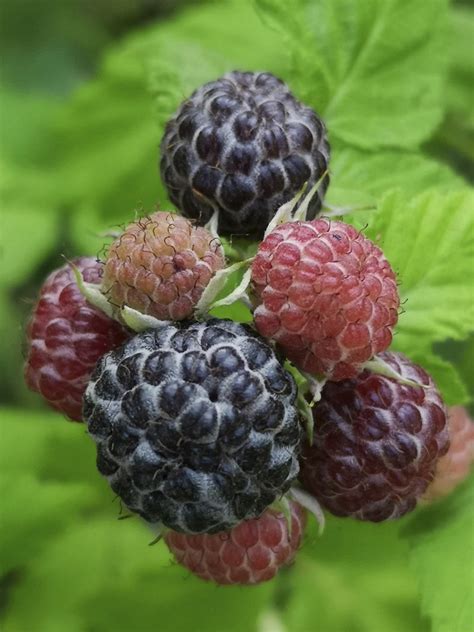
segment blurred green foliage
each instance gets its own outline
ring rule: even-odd
[[[354,212],[350,220],[380,242],[399,275],[405,303],[394,345],[431,370],[449,403],[472,402],[474,380],[473,195],[467,181],[473,177],[474,146],[472,105],[474,12],[469,3],[450,7],[445,0],[320,0],[233,0],[202,2],[181,11],[174,2],[88,0],[84,2],[4,0],[0,30],[1,77],[0,82],[1,134],[0,396],[3,404],[0,449],[2,502],[0,522],[0,614],[5,632],[185,631],[332,632],[464,632],[473,628],[473,479],[445,502],[393,524],[371,525],[331,519],[321,539],[312,524],[296,564],[266,586],[249,589],[219,589],[197,581],[171,562],[163,545],[146,546],[153,536],[138,519],[116,520],[121,510],[95,469],[93,447],[82,426],[64,422],[23,387],[21,350],[25,322],[40,283],[49,271],[62,263],[61,255],[94,254],[102,249],[105,231],[155,207],[169,205],[157,172],[158,146],[164,124],[183,97],[200,84],[234,68],[270,70],[285,79],[295,92],[325,117],[333,149],[329,203],[345,206],[372,203],[377,210]],[[236,307],[223,309],[221,314],[244,319],[247,312]]]

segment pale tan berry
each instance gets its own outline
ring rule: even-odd
[[[102,289],[111,303],[120,307],[127,306],[162,320],[182,320],[190,317],[205,288],[217,270],[224,266],[225,260],[220,242],[205,228],[195,226],[188,220],[178,215],[167,212],[156,212],[148,217],[139,219],[129,225],[110,247],[105,265]]]

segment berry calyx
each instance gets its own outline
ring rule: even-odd
[[[215,273],[224,266],[225,261],[222,247],[218,239],[205,228],[193,226],[189,220],[169,212],[156,212],[147,217],[141,218],[130,224],[110,246],[105,263],[102,290],[112,304],[120,308],[125,306],[162,320],[181,320],[190,318],[204,290]]]
[[[470,418],[466,409],[461,406],[453,406],[448,409],[448,428],[450,440],[450,446],[448,452],[440,458],[437,464],[434,477],[423,496],[423,501],[432,502],[448,495],[462,483],[469,475],[471,466],[474,460],[474,423]]]
[[[48,404],[74,421],[82,421],[82,398],[97,360],[104,354],[124,342],[130,334],[122,326],[88,303],[77,286],[71,265],[66,264],[48,276],[40,291],[39,299],[28,324],[27,335],[28,348],[24,371],[26,383],[30,389],[41,394]],[[86,282],[99,284],[103,270],[102,265],[93,258],[81,257],[71,262],[81,273]]]
[[[277,342],[283,352],[299,369],[314,375],[322,374],[335,381],[355,377],[362,369],[365,362],[388,348],[392,339],[392,331],[398,319],[399,297],[395,274],[379,247],[351,226],[342,222],[317,219],[318,220],[289,222],[278,226],[271,231],[261,244],[252,265],[252,282],[256,305],[254,316],[255,325],[260,334]]]
[[[242,520],[257,517],[275,500],[287,491],[298,474],[298,460],[302,433],[296,404],[296,386],[290,374],[284,370],[271,347],[248,327],[226,320],[212,319],[201,323],[167,324],[160,328],[138,334],[99,361],[84,398],[84,414],[89,431],[97,445],[97,467],[107,477],[112,488],[130,510],[137,513],[150,523],[160,522],[171,529],[186,533],[213,533],[231,528]]]
[[[324,507],[337,516],[346,516],[376,522],[397,518],[413,510],[434,476],[438,461],[449,449],[449,440],[446,410],[440,395],[430,376],[421,368],[399,353],[385,352],[381,357],[406,379],[424,385],[419,387],[409,386],[391,378],[365,371],[354,379],[327,383],[323,390],[321,399],[313,408],[314,424],[313,444],[305,446],[301,461],[301,480],[303,485]]]
[[[306,511],[298,504],[290,500],[291,530],[286,516],[270,507],[260,517],[242,522],[231,530],[208,535],[187,535],[167,530],[163,538],[177,562],[202,579],[215,582],[220,585],[236,584],[253,585],[273,579],[281,567],[289,565],[294,559],[302,540],[306,523]]]
[[[234,71],[202,86],[183,102],[172,119],[168,122],[161,145],[161,174],[172,202],[187,216],[206,224],[215,209],[219,211],[219,230],[223,233],[261,235],[278,208],[294,196],[307,181],[311,187],[326,170],[329,162],[329,146],[324,125],[315,112],[295,99],[287,85],[270,73]],[[316,215],[328,184],[327,179],[312,202],[309,210],[311,218]]]

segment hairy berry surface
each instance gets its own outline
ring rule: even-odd
[[[190,221],[178,215],[166,212],[155,212],[151,216],[139,219],[129,225],[109,248],[105,266],[102,290],[112,304],[122,307],[126,305],[143,313],[165,320],[182,320],[190,317],[205,288],[216,271],[224,266],[225,260],[220,242],[206,228],[193,226]]]
[[[98,448],[98,470],[108,478],[112,488],[128,507],[150,522],[161,522],[174,530],[189,533],[211,533],[229,529],[242,520],[259,516],[269,504],[286,492],[297,475],[301,430],[295,402],[296,388],[291,375],[283,369],[270,346],[247,327],[227,320],[212,319],[206,322],[169,325],[137,335],[120,348],[102,358],[93,375],[84,399],[84,415]]]
[[[30,389],[41,394],[49,405],[76,421],[82,421],[82,398],[91,374],[98,359],[107,352],[119,345],[130,335],[122,326],[92,306],[88,304],[77,286],[71,266],[67,264],[49,275],[41,289],[39,299],[27,328],[28,350],[25,366],[25,380]],[[91,283],[100,283],[103,266],[93,258],[83,257],[72,261],[82,274],[85,281]]]
[[[214,534],[190,535],[169,531],[165,532],[164,539],[177,562],[202,579],[215,582],[220,585],[233,584],[251,585],[270,580],[276,575],[280,568],[291,563],[301,543],[306,523],[306,512],[301,506],[290,500],[291,522],[291,535],[288,528],[288,521],[284,514],[273,509],[267,509],[259,518],[243,521],[231,530]]]
[[[393,379],[363,371],[357,378],[340,382],[328,382],[323,390],[322,399],[314,407],[314,436],[313,445],[304,449],[301,464],[301,479],[306,489],[311,493],[333,514],[376,522],[400,517],[413,509],[433,478],[438,459],[448,451],[449,443],[446,410],[433,381],[424,370],[399,353],[386,352],[380,357],[405,378],[424,385],[419,387],[405,385]]]
[[[353,227],[341,222],[319,219],[311,221],[290,222],[276,227],[262,242],[252,265],[252,280],[257,306],[254,313],[255,325],[260,334],[277,342],[284,354],[299,368],[313,374],[324,374],[334,381],[353,377],[359,373],[364,362],[388,348],[392,339],[392,330],[398,319],[399,298],[395,275],[381,250]]]
[[[437,500],[447,495],[457,487],[468,477],[474,457],[474,424],[465,408],[461,406],[451,406],[448,411],[448,426],[450,441],[450,446],[446,455],[439,459],[436,468],[434,479],[428,487],[422,499],[428,502]]]
[[[183,103],[167,125],[161,145],[161,173],[171,200],[185,215],[196,219],[201,223],[208,221],[215,207],[219,210],[219,231],[228,233],[261,235],[278,208],[296,194],[306,181],[310,187],[326,172],[329,159],[329,148],[324,125],[315,112],[295,99],[287,85],[270,73],[254,72],[232,72],[199,88]],[[328,182],[327,177],[313,200],[309,210],[312,218],[320,207]]]

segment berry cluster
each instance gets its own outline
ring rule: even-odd
[[[159,530],[177,561],[199,577],[221,584],[252,584],[271,579],[280,567],[292,561],[302,540],[308,507],[321,517],[320,505],[336,515],[377,522],[400,517],[415,508],[419,500],[431,500],[445,494],[467,475],[472,455],[472,424],[454,408],[448,426],[446,409],[430,375],[403,355],[389,351],[400,304],[396,276],[381,249],[350,225],[318,217],[328,183],[329,148],[323,123],[314,112],[297,101],[283,82],[269,74],[233,72],[196,90],[168,123],[161,145],[161,172],[170,197],[183,215],[159,211],[130,223],[109,247],[104,261],[82,258],[62,267],[47,278],[28,328],[27,384],[51,405],[75,421],[84,420],[97,447],[97,468],[126,507]],[[253,259],[237,262],[237,267],[250,266],[238,288],[225,298],[228,303],[243,297],[254,313],[251,326],[208,316],[234,265],[227,267],[218,231],[263,237]],[[305,198],[300,191],[303,185],[313,187]]]

